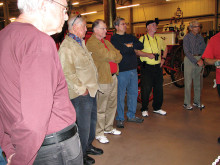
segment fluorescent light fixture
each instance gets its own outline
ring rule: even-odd
[[[10,21],[13,22],[17,19],[13,17],[14,18],[10,18]]]
[[[97,13],[97,11],[92,11],[94,12],[83,13],[80,15],[87,15]]]
[[[166,0],[167,2],[172,0]]]
[[[76,2],[72,3],[72,5],[78,5],[79,3],[80,2]]]
[[[3,3],[0,3],[0,6],[3,6]]]
[[[131,5],[118,7],[115,9],[120,9],[133,7],[139,6],[141,4],[133,4],[135,5]]]

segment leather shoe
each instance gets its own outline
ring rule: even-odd
[[[119,120],[115,121],[117,122],[116,126],[119,128],[124,128],[124,124],[123,121]]]
[[[103,150],[99,148],[97,148],[93,146],[91,146],[91,148],[87,150],[87,154],[95,155],[99,155],[103,154]]]
[[[83,159],[84,159],[84,165],[90,165],[95,163],[95,161],[91,156],[90,158],[87,154]]]

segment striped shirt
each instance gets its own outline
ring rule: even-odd
[[[206,47],[206,45],[204,41],[204,38],[199,34],[194,35],[191,31],[190,33],[189,33],[184,37],[183,42],[183,46],[184,52],[186,56],[191,62],[195,64],[197,63],[197,59],[193,57],[195,56],[193,55],[202,55]]]

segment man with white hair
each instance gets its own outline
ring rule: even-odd
[[[44,164],[53,165],[57,164],[61,165],[68,164],[83,165],[82,152],[77,130],[75,110],[69,99],[67,86],[58,55],[55,43],[49,35],[61,32],[64,22],[68,19],[67,10],[67,4],[66,0],[18,0],[18,7],[21,13],[15,22],[11,23],[0,32],[0,39],[5,41],[0,43],[0,94],[0,145],[6,154],[8,160],[8,164],[17,165],[26,165],[32,164],[37,165]]]
[[[85,45],[85,41],[83,39],[85,36],[87,30],[86,23],[85,19],[79,15],[73,15],[68,21],[68,28],[69,32],[62,43],[59,50],[59,54],[65,77],[68,84],[69,94],[70,99],[76,110],[77,124],[79,128],[79,133],[80,139],[82,146],[84,160],[84,164],[88,164],[95,163],[95,160],[86,154],[99,155],[103,154],[103,150],[100,149],[93,146],[92,143],[95,137],[96,126],[97,118],[97,113],[96,94],[99,88],[98,83],[98,79],[97,70],[91,55],[92,53],[88,51]]]
[[[113,128],[113,124],[117,106],[117,79],[116,75],[119,71],[118,63],[122,60],[122,56],[120,53],[109,41],[104,39],[106,37],[107,29],[106,23],[102,19],[98,19],[93,22],[92,26],[93,34],[88,40],[86,44],[88,50],[92,52],[92,57],[96,66],[98,73],[98,81],[101,91],[97,93],[97,117],[96,134],[96,138],[99,142],[104,144],[109,142],[108,138],[104,134],[120,135],[122,131],[116,130],[118,129]]]
[[[195,107],[202,108],[206,107],[201,103],[200,96],[201,98],[201,84],[202,78],[203,78],[201,73],[203,65],[204,64],[202,59],[201,58],[206,46],[204,40],[204,38],[199,34],[200,32],[200,25],[198,21],[191,21],[189,27],[190,32],[184,37],[183,42],[183,47],[185,55],[186,55],[184,59],[184,77],[185,91],[184,102],[183,107],[188,110],[192,110],[193,108],[191,105],[191,93],[192,81],[193,81],[194,93],[194,97],[193,106]]]
[[[150,94],[153,88],[153,96],[154,96],[152,105],[154,113],[162,115],[166,115],[168,113],[162,109],[161,108],[163,104],[163,72],[162,67],[166,59],[168,50],[166,45],[165,44],[162,39],[155,34],[157,30],[158,26],[157,26],[159,22],[158,19],[154,19],[156,20],[150,20],[146,22],[146,24],[147,34],[141,37],[140,37],[139,41],[143,42],[144,48],[142,51],[136,50],[137,55],[141,56],[140,59],[142,61],[141,70],[141,89],[142,107],[141,109],[143,118],[144,117],[148,117],[149,116],[148,111],[149,100]]]

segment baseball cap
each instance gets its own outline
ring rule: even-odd
[[[148,20],[146,23],[146,27],[150,24],[155,22],[158,26],[159,22],[158,18],[155,18],[155,20]]]

